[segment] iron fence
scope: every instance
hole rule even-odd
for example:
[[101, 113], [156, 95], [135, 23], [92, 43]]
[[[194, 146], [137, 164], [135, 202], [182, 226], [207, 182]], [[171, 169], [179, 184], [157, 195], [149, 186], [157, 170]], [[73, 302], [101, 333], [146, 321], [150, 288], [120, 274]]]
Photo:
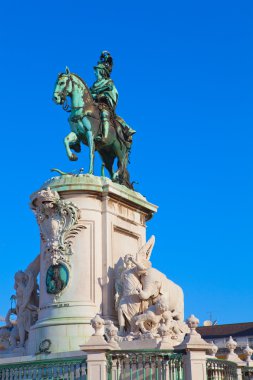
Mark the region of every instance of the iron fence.
[[238, 379], [237, 372], [237, 364], [229, 361], [218, 359], [207, 359], [206, 365], [207, 373], [207, 380], [236, 380]]
[[114, 351], [107, 354], [107, 379], [110, 380], [184, 380], [182, 355], [169, 352], [157, 351], [134, 351]]
[[246, 367], [242, 368], [242, 379], [245, 380], [253, 380], [253, 367]]
[[31, 362], [23, 362], [7, 364], [0, 365], [0, 380], [87, 380], [87, 371], [86, 358], [82, 357], [80, 358], [52, 359], [44, 360], [38, 360]]

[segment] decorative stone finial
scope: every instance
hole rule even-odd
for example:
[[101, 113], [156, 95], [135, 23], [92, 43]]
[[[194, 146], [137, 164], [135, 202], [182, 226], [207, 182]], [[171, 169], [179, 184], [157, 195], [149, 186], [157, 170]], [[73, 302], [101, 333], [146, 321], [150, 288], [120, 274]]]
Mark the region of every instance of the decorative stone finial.
[[199, 319], [197, 318], [192, 314], [186, 321], [187, 324], [190, 329], [190, 334], [193, 335], [197, 335], [197, 334], [199, 335], [196, 330], [197, 326], [198, 328], [199, 323]]
[[229, 339], [226, 344], [227, 349], [229, 350], [229, 354], [233, 354], [231, 355], [235, 354], [234, 352], [237, 346], [237, 342], [234, 340], [233, 339], [231, 335], [229, 338]]
[[179, 350], [183, 349], [186, 350], [192, 349], [201, 351], [210, 352], [212, 346], [203, 339], [202, 340], [201, 336], [196, 330], [199, 324], [199, 319], [192, 314], [186, 321], [187, 324], [190, 330], [190, 333], [187, 333], [182, 343], [175, 347]]
[[218, 352], [218, 346], [215, 345], [213, 341], [211, 341], [210, 354], [211, 356], [215, 357], [217, 352]]
[[226, 346], [229, 352], [228, 353], [226, 357], [227, 360], [233, 361], [237, 363], [242, 362], [238, 355], [235, 352], [235, 350], [237, 346], [237, 342], [230, 336], [228, 342], [227, 340]]
[[249, 343], [247, 343], [247, 345], [245, 349], [244, 348], [243, 352], [246, 356], [246, 359], [245, 360], [248, 366], [252, 361], [251, 360], [251, 357], [253, 353], [253, 349], [250, 348]]
[[106, 335], [109, 343], [113, 343], [118, 341], [118, 329], [114, 324], [112, 321], [107, 321], [106, 331]]
[[105, 323], [104, 319], [102, 319], [98, 314], [92, 319], [91, 320], [91, 324], [95, 332], [93, 335], [94, 336], [103, 336], [105, 332], [104, 331], [104, 327]]

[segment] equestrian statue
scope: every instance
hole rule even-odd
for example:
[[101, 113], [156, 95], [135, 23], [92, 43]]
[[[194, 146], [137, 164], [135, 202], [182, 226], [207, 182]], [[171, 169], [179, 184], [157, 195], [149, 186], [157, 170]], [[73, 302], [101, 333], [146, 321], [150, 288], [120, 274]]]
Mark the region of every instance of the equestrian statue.
[[[89, 147], [89, 174], [93, 174], [94, 168], [94, 153], [97, 150], [101, 157], [104, 165], [108, 171], [112, 180], [129, 188], [133, 188], [127, 168], [132, 142], [132, 137], [135, 131], [129, 127], [125, 121], [119, 116], [115, 112], [118, 100], [118, 93], [114, 83], [110, 77], [113, 65], [113, 60], [111, 54], [107, 51], [103, 51], [97, 64], [94, 69], [96, 80], [90, 89], [84, 81], [77, 75], [73, 73], [66, 66], [66, 72], [58, 75], [53, 96], [54, 102], [63, 106], [63, 109], [71, 113], [68, 119], [71, 131], [64, 140], [67, 156], [71, 161], [75, 161], [79, 158], [72, 151], [79, 153], [81, 150], [81, 142]], [[115, 172], [113, 167], [115, 158], [117, 158], [117, 169]], [[68, 105], [68, 97], [71, 101], [71, 106]]]

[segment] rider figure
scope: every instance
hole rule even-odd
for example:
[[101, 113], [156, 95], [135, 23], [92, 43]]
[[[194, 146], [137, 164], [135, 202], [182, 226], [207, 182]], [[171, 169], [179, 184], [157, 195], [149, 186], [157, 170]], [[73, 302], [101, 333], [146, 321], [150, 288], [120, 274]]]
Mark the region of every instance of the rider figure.
[[[113, 63], [113, 59], [108, 51], [103, 51], [101, 54], [100, 59], [98, 63], [94, 68], [95, 74], [97, 79], [94, 83], [90, 89], [93, 98], [98, 104], [101, 113], [102, 125], [102, 136], [97, 136], [96, 140], [101, 140], [102, 142], [106, 142], [108, 135], [110, 124], [110, 120], [114, 120], [116, 122], [116, 126], [118, 133], [124, 138], [125, 142], [131, 144], [132, 140], [132, 135], [136, 132], [128, 126], [123, 119], [115, 114], [115, 109], [117, 104], [118, 98], [118, 92], [115, 86], [113, 81], [110, 76], [112, 69]], [[114, 125], [115, 127], [115, 123], [111, 123]]]

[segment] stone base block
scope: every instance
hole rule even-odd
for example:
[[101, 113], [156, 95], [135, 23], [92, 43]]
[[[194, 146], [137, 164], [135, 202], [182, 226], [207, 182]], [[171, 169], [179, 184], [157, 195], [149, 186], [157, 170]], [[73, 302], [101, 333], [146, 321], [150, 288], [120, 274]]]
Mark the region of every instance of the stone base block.
[[43, 341], [48, 340], [52, 343], [49, 348], [50, 353], [78, 351], [80, 349], [80, 345], [82, 345], [87, 342], [93, 331], [89, 321], [85, 321], [81, 322], [73, 318], [71, 320], [67, 320], [61, 319], [56, 325], [56, 321], [48, 321], [44, 324], [36, 325], [32, 328], [30, 332], [28, 345], [27, 350], [27, 355], [34, 354], [38, 354], [40, 351], [40, 346]]

